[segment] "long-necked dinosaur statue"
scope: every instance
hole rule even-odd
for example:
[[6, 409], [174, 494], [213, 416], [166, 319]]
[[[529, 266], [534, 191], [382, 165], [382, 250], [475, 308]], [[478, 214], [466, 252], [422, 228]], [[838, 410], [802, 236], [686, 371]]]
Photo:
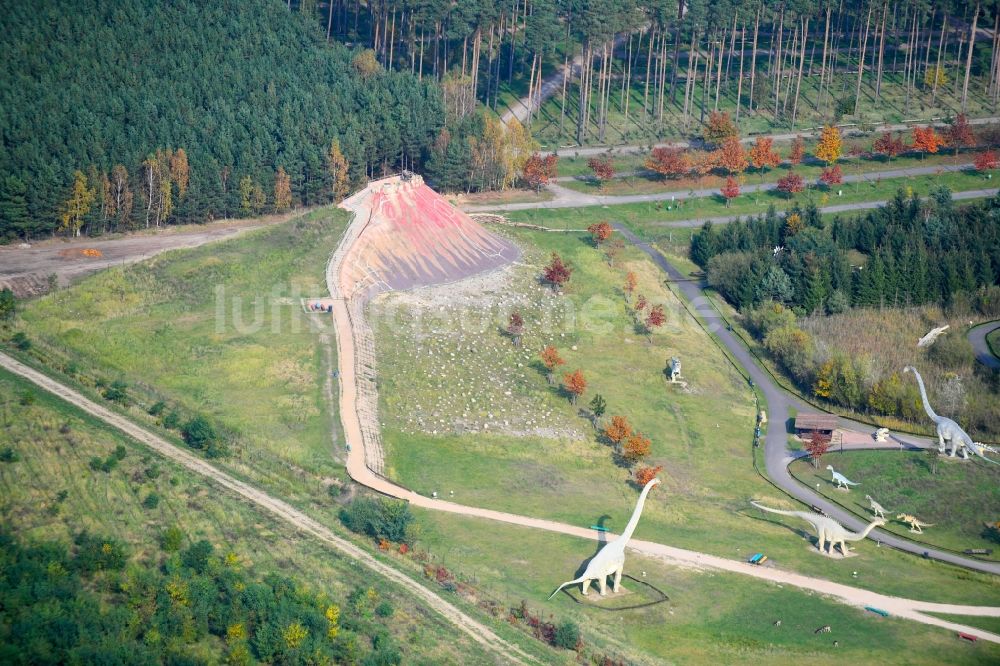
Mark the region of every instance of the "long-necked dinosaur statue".
[[661, 481], [657, 478], [653, 478], [645, 485], [640, 495], [630, 520], [620, 536], [607, 544], [590, 560], [583, 574], [579, 577], [561, 584], [550, 596], [549, 600], [565, 587], [578, 583], [582, 584], [581, 593], [586, 595], [592, 581], [597, 580], [601, 596], [606, 595], [607, 589], [607, 577], [613, 575], [612, 591], [618, 593], [625, 559], [624, 550], [636, 527], [643, 509], [646, 498], [650, 490]]
[[988, 458], [984, 455], [986, 451], [997, 452], [993, 448], [973, 441], [971, 437], [952, 419], [938, 415], [934, 412], [929, 403], [924, 383], [919, 372], [913, 366], [906, 366], [903, 372], [912, 372], [917, 380], [924, 409], [930, 419], [935, 423], [939, 444], [938, 451], [943, 454], [946, 449], [946, 442], [951, 441], [950, 457], [956, 457], [956, 451], [960, 451], [961, 457], [967, 459], [969, 451], [994, 464], [1000, 464]]
[[830, 542], [829, 553], [833, 554], [835, 546], [839, 544], [841, 553], [845, 556], [849, 553], [845, 542], [849, 541], [853, 542], [864, 540], [874, 528], [885, 524], [885, 519], [876, 518], [859, 534], [846, 529], [832, 518], [802, 511], [789, 511], [769, 508], [751, 500], [752, 505], [762, 510], [777, 514], [800, 518], [812, 524], [817, 533], [817, 548], [822, 552], [827, 552], [826, 541]]

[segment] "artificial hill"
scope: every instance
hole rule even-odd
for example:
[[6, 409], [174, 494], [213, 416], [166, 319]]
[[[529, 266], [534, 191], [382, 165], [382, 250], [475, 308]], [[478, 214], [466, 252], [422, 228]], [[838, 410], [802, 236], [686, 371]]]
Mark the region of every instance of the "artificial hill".
[[337, 264], [340, 293], [346, 297], [451, 282], [505, 265], [521, 256], [517, 246], [487, 230], [426, 185], [419, 175], [404, 175], [373, 181], [365, 188], [341, 203], [341, 207], [354, 212], [354, 220], [341, 245], [342, 256]]

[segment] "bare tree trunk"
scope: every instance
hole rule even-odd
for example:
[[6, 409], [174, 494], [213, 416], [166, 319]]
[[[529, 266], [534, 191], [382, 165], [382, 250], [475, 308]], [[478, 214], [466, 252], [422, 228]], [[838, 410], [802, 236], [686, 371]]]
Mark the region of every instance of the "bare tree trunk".
[[722, 71], [723, 53], [725, 46], [725, 34], [719, 44], [719, 49], [716, 67], [715, 96], [713, 110], [717, 111], [719, 101], [722, 76]]
[[863, 41], [861, 47], [860, 56], [858, 62], [858, 75], [856, 89], [856, 95], [854, 115], [857, 116], [860, 106], [860, 101], [861, 85], [864, 68], [864, 60], [867, 44], [872, 10], [872, 6], [869, 4], [869, 10], [866, 22]]
[[685, 127], [689, 124], [690, 99], [693, 88], [694, 73], [694, 69], [697, 65], [696, 56], [696, 31], [692, 31], [692, 36], [689, 51], [687, 74], [685, 85], [685, 94], [683, 108], [683, 115]]
[[650, 66], [652, 62], [652, 49], [657, 33], [657, 29], [653, 27], [647, 47], [647, 54], [645, 70], [644, 93], [643, 99], [644, 117], [648, 117], [648, 100], [649, 92]]
[[742, 23], [740, 31], [740, 48], [739, 69], [736, 98], [736, 113], [735, 118], [737, 125], [740, 119], [742, 104], [742, 94], [744, 63], [744, 55], [746, 39], [746, 34], [745, 23]]
[[771, 71], [774, 81], [774, 118], [777, 119], [780, 112], [780, 107], [779, 102], [782, 58], [783, 55], [782, 44], [784, 12], [783, 7], [779, 20], [775, 57], [776, 71]]
[[883, 81], [883, 71], [886, 29], [886, 23], [888, 8], [888, 1], [883, 4], [883, 12], [880, 33], [880, 43], [878, 55], [878, 60], [875, 91], [875, 103], [877, 104], [880, 98], [882, 79]]
[[570, 64], [569, 53], [565, 57], [564, 66], [562, 90], [561, 111], [560, 115], [559, 134], [560, 140], [562, 140], [564, 135], [564, 125], [567, 90], [567, 85], [571, 67]]
[[968, 89], [975, 43], [979, 10], [980, 10], [980, 2], [977, 0], [973, 16], [970, 33], [969, 44], [967, 55], [961, 103], [962, 113], [966, 112], [968, 104]]
[[941, 64], [946, 42], [945, 41], [947, 31], [948, 15], [947, 10], [943, 17], [943, 22], [939, 39], [937, 61], [934, 76], [932, 92], [931, 105], [934, 106], [936, 100], [936, 96], [938, 88], [938, 75], [941, 70]]
[[826, 69], [827, 65], [830, 23], [832, 8], [828, 5], [827, 7], [824, 34], [824, 39], [821, 63], [819, 88], [817, 94], [817, 110], [822, 114], [824, 96], [823, 95], [826, 76]]
[[809, 20], [807, 16], [802, 18], [803, 23], [802, 32], [800, 61], [792, 113], [791, 125], [793, 128], [797, 118], [797, 111], [799, 103], [801, 84], [805, 59], [806, 44], [808, 32], [808, 28]]
[[756, 69], [756, 60], [758, 44], [759, 23], [761, 7], [759, 4], [757, 10], [755, 17], [753, 40], [751, 51], [750, 95], [748, 102], [748, 113], [754, 113], [754, 100]]

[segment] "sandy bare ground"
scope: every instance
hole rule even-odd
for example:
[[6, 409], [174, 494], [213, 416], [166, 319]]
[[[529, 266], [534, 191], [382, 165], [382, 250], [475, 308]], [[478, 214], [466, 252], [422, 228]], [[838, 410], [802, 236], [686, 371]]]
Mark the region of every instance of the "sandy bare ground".
[[487, 649], [497, 654], [498, 663], [532, 663], [536, 660], [516, 646], [507, 642], [487, 627], [396, 569], [382, 562], [351, 542], [338, 536], [327, 527], [281, 500], [224, 472], [197, 456], [176, 446], [118, 414], [92, 401], [81, 394], [5, 354], [0, 353], [0, 366], [32, 382], [41, 388], [111, 425], [147, 447], [243, 498], [270, 513], [276, 518], [304, 533], [318, 539], [343, 556], [359, 562], [371, 571], [396, 583], [443, 616]]
[[[64, 285], [81, 276], [109, 267], [137, 262], [169, 250], [194, 247], [207, 243], [234, 237], [251, 229], [281, 223], [303, 214], [304, 209], [288, 213], [243, 220], [227, 220], [199, 225], [186, 225], [182, 227], [167, 227], [104, 239], [85, 238], [54, 238], [32, 242], [28, 249], [15, 244], [0, 247], [0, 287], [8, 286], [19, 296], [33, 296], [48, 291], [49, 276], [56, 275], [60, 285]], [[96, 250], [99, 256], [86, 256], [82, 250]]]
[[[358, 411], [354, 333], [352, 329], [352, 308], [345, 298], [337, 298], [334, 304], [333, 315], [337, 339], [340, 380], [339, 404], [342, 424], [348, 446], [347, 471], [353, 480], [382, 494], [407, 501], [419, 507], [589, 539], [598, 539], [596, 531], [558, 522], [465, 505], [427, 497], [406, 489], [371, 471], [366, 464], [361, 420]], [[746, 575], [774, 583], [786, 584], [820, 593], [857, 607], [871, 606], [885, 610], [891, 614], [927, 624], [975, 635], [990, 641], [1000, 643], [1000, 635], [924, 614], [930, 612], [1000, 617], [1000, 607], [991, 607], [933, 603], [891, 596], [777, 569], [754, 567], [743, 562], [647, 541], [633, 540], [628, 545], [633, 551], [662, 560], [668, 564], [686, 568], [719, 570]], [[345, 292], [336, 267], [336, 256], [347, 252], [351, 247], [340, 247], [327, 270], [328, 285], [334, 298]], [[342, 242], [349, 245], [357, 241], [360, 233], [349, 228]], [[360, 214], [351, 223], [351, 227], [362, 227], [368, 220]]]

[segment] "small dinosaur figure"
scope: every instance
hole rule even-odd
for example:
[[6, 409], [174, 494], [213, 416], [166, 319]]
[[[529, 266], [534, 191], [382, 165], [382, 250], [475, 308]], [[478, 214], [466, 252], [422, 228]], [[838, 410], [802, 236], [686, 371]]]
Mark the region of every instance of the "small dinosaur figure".
[[914, 516], [907, 514], [901, 514], [896, 515], [896, 520], [910, 524], [910, 532], [921, 534], [923, 533], [922, 527], [927, 527], [934, 526], [934, 524], [929, 524], [921, 522]]
[[835, 471], [831, 464], [826, 467], [832, 472], [832, 481], [840, 488], [850, 489], [849, 486], [854, 486], [859, 484], [851, 481], [841, 474]]
[[885, 509], [869, 495], [865, 495], [865, 499], [869, 501], [871, 510], [876, 517], [885, 518]]
[[924, 384], [921, 376], [917, 370], [911, 366], [906, 366], [903, 372], [912, 372], [917, 380], [924, 409], [930, 419], [935, 423], [939, 443], [938, 452], [944, 454], [947, 440], [951, 442], [950, 457], [956, 457], [956, 451], [960, 451], [960, 456], [967, 460], [969, 451], [994, 464], [1000, 464], [984, 456], [985, 451], [997, 452], [993, 448], [973, 441], [971, 437], [952, 419], [937, 415], [930, 406]]
[[876, 527], [884, 525], [886, 521], [880, 518], [875, 519], [859, 534], [846, 529], [832, 518], [802, 511], [788, 511], [769, 508], [751, 500], [752, 505], [767, 512], [799, 518], [812, 524], [817, 533], [817, 548], [822, 552], [827, 552], [826, 543], [830, 542], [829, 552], [832, 554], [836, 545], [840, 546], [841, 553], [846, 556], [849, 552], [845, 542], [850, 541], [862, 541]]
[[549, 600], [565, 587], [578, 583], [582, 584], [581, 594], [586, 595], [592, 581], [597, 581], [599, 588], [600, 595], [604, 596], [607, 592], [607, 578], [613, 574], [612, 591], [618, 593], [625, 559], [624, 550], [638, 523], [648, 493], [654, 486], [660, 483], [659, 478], [653, 478], [643, 488], [632, 515], [625, 529], [618, 538], [604, 546], [589, 562], [582, 576], [562, 584], [550, 595]]
[[945, 332], [951, 326], [947, 325], [934, 328], [918, 340], [917, 346], [922, 347], [929, 346], [935, 342], [937, 338]]

